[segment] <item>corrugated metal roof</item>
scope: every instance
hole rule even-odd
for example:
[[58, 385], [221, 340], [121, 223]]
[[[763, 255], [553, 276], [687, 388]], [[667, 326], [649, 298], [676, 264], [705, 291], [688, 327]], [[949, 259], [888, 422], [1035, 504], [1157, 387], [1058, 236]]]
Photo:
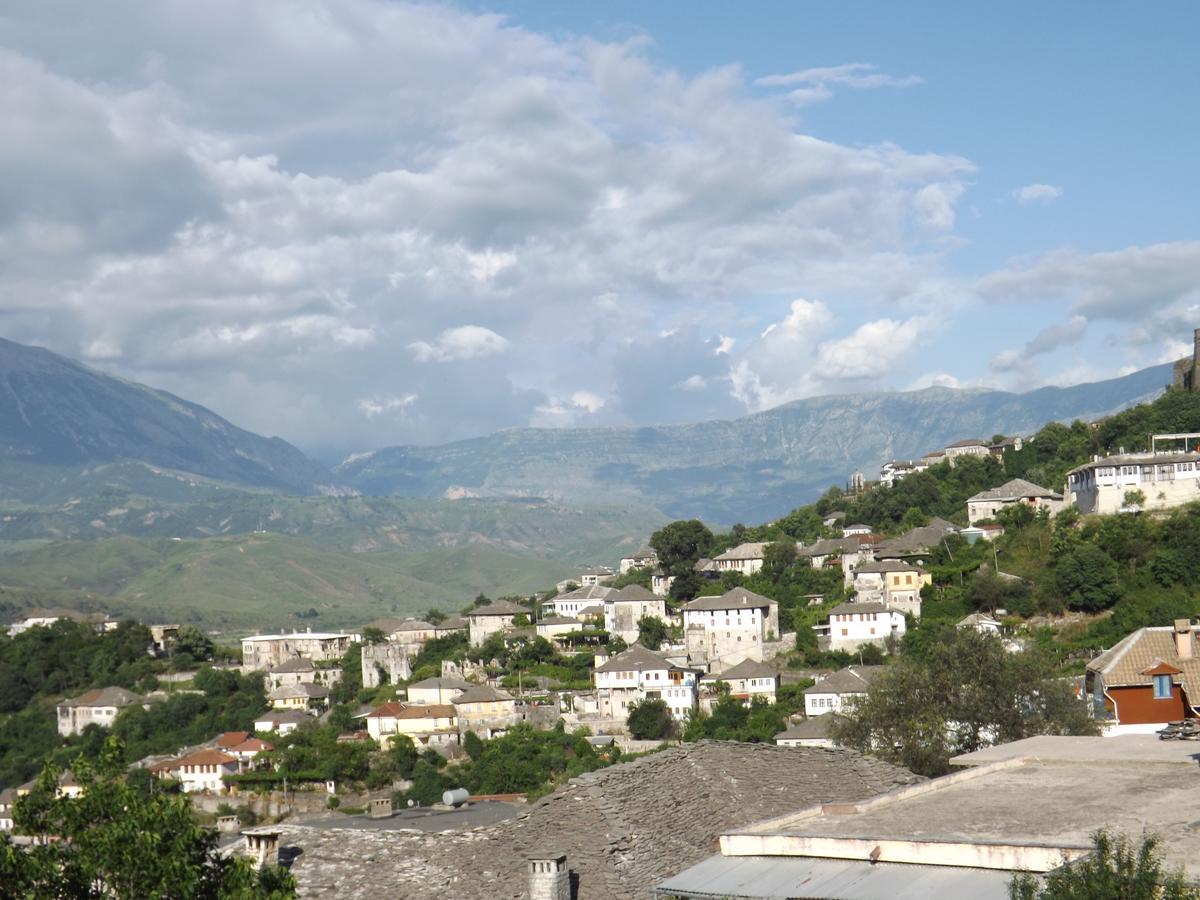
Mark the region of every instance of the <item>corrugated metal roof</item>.
[[653, 890], [658, 897], [714, 898], [751, 898], [755, 900], [800, 900], [805, 897], [826, 900], [926, 900], [930, 898], [970, 898], [974, 900], [1007, 900], [1012, 872], [949, 866], [914, 865], [802, 857], [728, 857], [716, 855], [656, 886]]

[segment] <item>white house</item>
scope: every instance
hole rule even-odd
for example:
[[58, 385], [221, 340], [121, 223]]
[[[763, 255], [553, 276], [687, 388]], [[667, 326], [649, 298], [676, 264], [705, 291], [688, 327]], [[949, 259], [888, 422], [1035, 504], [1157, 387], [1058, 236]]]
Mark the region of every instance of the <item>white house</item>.
[[829, 734], [829, 719], [823, 717], [809, 718], [791, 726], [785, 731], [775, 735], [775, 745], [783, 747], [818, 747], [831, 748], [836, 745]]
[[395, 735], [407, 735], [417, 748], [446, 747], [460, 743], [455, 706], [444, 704], [408, 704], [392, 701], [377, 707], [365, 717], [368, 732], [385, 750]]
[[607, 586], [597, 585], [588, 587], [581, 587], [563, 594], [559, 594], [543, 602], [542, 608], [544, 613], [562, 617], [577, 617], [581, 611], [589, 606], [602, 603], [616, 590]]
[[291, 659], [301, 658], [316, 662], [340, 660], [360, 636], [337, 632], [329, 633], [308, 631], [301, 632], [258, 635], [242, 638], [243, 672], [264, 671], [279, 666]]
[[756, 698], [761, 698], [771, 704], [775, 703], [780, 680], [779, 672], [767, 664], [753, 660], [747, 659], [719, 673], [710, 673], [701, 677], [700, 682], [702, 707], [711, 708], [719, 696], [717, 685], [723, 683], [728, 685], [730, 696], [737, 698], [748, 704]]
[[1114, 514], [1128, 508], [1125, 499], [1127, 493], [1140, 491], [1144, 498], [1135, 505], [1141, 510], [1153, 510], [1169, 508], [1200, 500], [1200, 452], [1128, 454], [1099, 458], [1067, 472], [1066, 496], [1068, 501], [1084, 513]]
[[194, 752], [175, 761], [168, 770], [173, 778], [179, 781], [183, 792], [203, 792], [219, 793], [225, 790], [224, 776], [237, 774], [239, 770], [239, 759], [218, 749], [210, 748]]
[[980, 492], [970, 497], [967, 502], [968, 519], [971, 526], [981, 521], [995, 518], [997, 513], [1002, 509], [1019, 504], [1025, 505], [1034, 510], [1047, 509], [1051, 514], [1059, 511], [1063, 505], [1063, 495], [1037, 485], [1024, 479], [1015, 478], [1000, 486]]
[[699, 597], [687, 604], [683, 611], [684, 639], [690, 661], [720, 662], [726, 667], [746, 659], [763, 660], [763, 643], [779, 639], [778, 603], [738, 586], [720, 597]]
[[601, 715], [611, 718], [625, 719], [629, 709], [634, 703], [650, 699], [662, 699], [676, 719], [681, 721], [696, 705], [697, 671], [674, 665], [663, 656], [635, 643], [628, 650], [609, 659], [594, 669], [593, 676]]
[[282, 686], [271, 691], [267, 697], [273, 708], [280, 710], [292, 710], [309, 711], [315, 715], [328, 704], [330, 689], [320, 684], [301, 682]]
[[623, 575], [634, 569], [656, 568], [660, 562], [657, 553], [653, 548], [647, 546], [640, 549], [631, 555], [621, 559], [619, 565], [619, 572]]
[[490, 604], [472, 609], [466, 614], [469, 624], [469, 643], [473, 648], [482, 645], [493, 634], [501, 632], [512, 626], [517, 615], [528, 615], [530, 610], [503, 600], [498, 600]]
[[917, 470], [916, 465], [911, 461], [894, 460], [884, 464], [881, 468], [880, 477], [881, 484], [890, 488], [896, 483]]
[[881, 666], [852, 666], [845, 669], [829, 674], [804, 691], [806, 716], [815, 717], [840, 710], [854, 698], [865, 695], [870, 684], [885, 667]]
[[557, 583], [556, 587], [560, 592], [566, 590], [572, 585], [583, 587], [592, 587], [605, 584], [614, 580], [618, 574], [608, 566], [595, 566], [582, 569], [579, 573]]
[[295, 731], [301, 724], [312, 719], [306, 713], [295, 710], [282, 711], [272, 710], [259, 716], [253, 724], [256, 733], [276, 733], [283, 736]]
[[86, 727], [93, 724], [105, 728], [111, 727], [120, 711], [130, 706], [143, 703], [143, 698], [138, 695], [119, 687], [108, 687], [103, 689], [90, 691], [77, 698], [65, 701], [57, 706], [57, 723], [58, 733], [63, 736], [81, 734]]
[[859, 535], [870, 535], [872, 532], [871, 526], [865, 524], [857, 523], [843, 526], [842, 531], [843, 537], [849, 537]]
[[754, 574], [762, 569], [764, 562], [764, 552], [768, 542], [747, 542], [732, 548], [714, 557], [713, 561], [720, 572], [735, 571], [747, 576]]
[[616, 636], [629, 643], [636, 641], [639, 633], [638, 624], [643, 617], [656, 618], [669, 625], [665, 600], [639, 585], [629, 585], [608, 595], [604, 604], [604, 627], [611, 637]]
[[449, 704], [453, 698], [472, 687], [472, 683], [466, 681], [460, 678], [443, 676], [428, 678], [407, 686], [407, 700], [409, 704], [423, 704], [428, 705]]
[[536, 622], [536, 630], [537, 636], [553, 641], [554, 639], [570, 633], [582, 630], [585, 626], [578, 618], [559, 616], [548, 616]]
[[882, 646], [892, 637], [902, 637], [906, 629], [905, 617], [903, 613], [881, 602], [843, 603], [831, 610], [828, 625], [813, 627], [819, 634], [824, 630], [829, 636], [829, 650], [852, 652], [867, 644]]
[[932, 583], [932, 575], [918, 566], [899, 560], [883, 560], [861, 564], [852, 574], [857, 602], [883, 602], [904, 613], [920, 618], [921, 612], [921, 588]]
[[968, 456], [986, 457], [991, 455], [990, 442], [979, 439], [967, 439], [952, 443], [944, 448], [945, 459], [952, 464], [957, 457]]

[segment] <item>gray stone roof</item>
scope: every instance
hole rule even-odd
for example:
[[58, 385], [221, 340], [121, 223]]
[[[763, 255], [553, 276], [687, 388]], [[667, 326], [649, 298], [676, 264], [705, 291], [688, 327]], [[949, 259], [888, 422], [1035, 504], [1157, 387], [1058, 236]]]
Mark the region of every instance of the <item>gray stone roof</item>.
[[1103, 457], [1086, 463], [1069, 470], [1066, 474], [1070, 475], [1085, 470], [1098, 467], [1122, 465], [1140, 465], [1144, 466], [1162, 464], [1171, 464], [1185, 462], [1200, 462], [1200, 453], [1194, 452], [1162, 453], [1155, 454], [1147, 452]]
[[451, 699], [452, 704], [476, 702], [496, 702], [514, 700], [513, 696], [505, 691], [486, 685], [477, 685], [469, 688], [457, 696]]
[[875, 678], [885, 670], [886, 666], [852, 666], [833, 673], [804, 690], [804, 694], [857, 694], [864, 693]]
[[817, 803], [862, 799], [923, 780], [907, 771], [850, 751], [819, 748], [782, 748], [764, 744], [706, 741], [676, 747], [573, 779], [568, 786], [533, 803], [517, 817], [494, 825], [448, 833], [324, 829], [284, 824], [282, 844], [301, 850], [292, 867], [302, 897], [350, 900], [399, 896], [411, 900], [514, 900], [528, 896], [527, 857], [549, 848], [567, 855], [567, 865], [579, 878], [578, 896], [584, 900], [648, 900], [651, 886], [711, 855], [722, 832]]
[[688, 611], [697, 611], [768, 608], [774, 601], [740, 587], [735, 587], [723, 595], [715, 596], [698, 597], [685, 606]]
[[476, 617], [505, 616], [514, 616], [518, 614], [529, 614], [530, 610], [507, 601], [497, 600], [488, 605], [472, 609], [466, 614], [468, 619]]
[[962, 448], [975, 446], [988, 447], [990, 442], [985, 440], [972, 438], [957, 441], [950, 444], [946, 445], [946, 449]]
[[737, 561], [762, 559], [768, 542], [748, 542], [736, 546], [716, 556], [714, 560]]
[[883, 560], [878, 562], [870, 562], [862, 564], [854, 569], [854, 573], [868, 573], [881, 574], [889, 572], [915, 572], [924, 573], [923, 569], [916, 565], [897, 560]]
[[793, 725], [783, 732], [775, 735], [775, 740], [786, 739], [798, 740], [802, 739], [813, 740], [829, 738], [829, 727], [836, 716], [832, 712], [827, 714], [811, 717]]
[[665, 657], [648, 649], [639, 643], [634, 643], [625, 651], [611, 658], [594, 670], [598, 672], [617, 672], [665, 670], [675, 668]]
[[291, 699], [295, 698], [314, 699], [324, 699], [330, 696], [330, 692], [328, 688], [322, 685], [307, 683], [301, 683], [290, 685], [286, 685], [271, 691], [268, 695], [268, 699]]
[[577, 618], [562, 616], [548, 616], [537, 621], [536, 625], [578, 625], [582, 623]]
[[837, 615], [867, 613], [875, 613], [893, 611], [891, 607], [885, 603], [881, 602], [846, 602], [834, 607], [829, 613], [830, 616]]
[[992, 500], [1017, 500], [1031, 498], [1048, 498], [1062, 500], [1062, 495], [1054, 491], [1047, 489], [1021, 478], [1015, 478], [998, 487], [982, 491], [970, 497], [968, 502]]
[[471, 682], [455, 677], [444, 676], [442, 677], [433, 677], [408, 685], [408, 689], [418, 688], [419, 689], [429, 689], [446, 690], [450, 689], [465, 690], [473, 686]]
[[582, 587], [566, 593], [560, 594], [547, 601], [552, 603], [562, 600], [572, 601], [577, 600], [603, 600], [616, 591], [616, 589], [601, 585], [591, 585], [593, 586]]
[[639, 584], [630, 584], [615, 591], [606, 598], [607, 602], [613, 603], [624, 601], [659, 601], [664, 600]]
[[940, 543], [946, 535], [957, 532], [956, 526], [941, 518], [933, 517], [928, 525], [914, 528], [900, 536], [879, 542], [875, 547], [875, 555], [877, 559], [897, 555], [901, 556], [929, 551]]
[[770, 665], [750, 659], [746, 659], [730, 668], [719, 673], [713, 673], [703, 676], [701, 682], [710, 682], [749, 678], [778, 678], [780, 673]]
[[114, 686], [87, 692], [79, 697], [65, 702], [61, 705], [70, 707], [97, 708], [122, 708], [142, 702], [142, 697], [123, 688]]
[[855, 552], [860, 548], [861, 542], [854, 536], [839, 538], [825, 538], [819, 539], [812, 544], [798, 548], [797, 555], [804, 558], [811, 558], [815, 556], [825, 556], [847, 552]]
[[312, 661], [306, 658], [293, 658], [269, 670], [269, 674], [301, 674], [315, 671], [315, 667]]

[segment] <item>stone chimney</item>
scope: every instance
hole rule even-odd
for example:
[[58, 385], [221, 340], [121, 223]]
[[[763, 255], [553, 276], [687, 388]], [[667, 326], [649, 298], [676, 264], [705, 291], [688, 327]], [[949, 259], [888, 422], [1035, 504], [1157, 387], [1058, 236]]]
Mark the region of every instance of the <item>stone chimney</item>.
[[1189, 659], [1193, 657], [1194, 651], [1194, 636], [1190, 619], [1176, 619], [1174, 623], [1174, 633], [1176, 654], [1179, 659]]
[[570, 880], [566, 854], [550, 852], [527, 857], [528, 863], [529, 889], [528, 894], [529, 900], [572, 900]]
[[245, 841], [244, 854], [252, 860], [256, 868], [260, 869], [266, 866], [278, 865], [281, 829], [269, 827], [261, 827], [242, 831]]

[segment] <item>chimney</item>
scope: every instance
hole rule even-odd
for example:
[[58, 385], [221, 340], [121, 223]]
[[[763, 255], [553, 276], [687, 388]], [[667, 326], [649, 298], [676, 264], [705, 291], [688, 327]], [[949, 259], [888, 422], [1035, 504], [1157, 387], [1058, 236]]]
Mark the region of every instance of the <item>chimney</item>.
[[1174, 631], [1176, 654], [1179, 659], [1189, 659], [1193, 657], [1194, 651], [1194, 637], [1190, 619], [1176, 619], [1174, 623]]
[[565, 853], [546, 852], [528, 858], [529, 889], [528, 894], [529, 900], [572, 900], [571, 882]]

